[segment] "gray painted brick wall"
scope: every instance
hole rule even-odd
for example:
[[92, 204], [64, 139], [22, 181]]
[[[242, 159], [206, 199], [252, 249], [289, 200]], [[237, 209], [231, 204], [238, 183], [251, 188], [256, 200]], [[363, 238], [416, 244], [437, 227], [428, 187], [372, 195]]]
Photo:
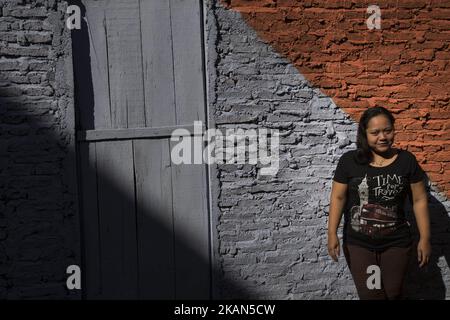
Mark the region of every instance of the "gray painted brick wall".
[[[241, 297], [287, 299], [357, 299], [355, 288], [343, 256], [334, 264], [328, 256], [326, 230], [332, 177], [339, 157], [345, 152], [355, 148], [357, 126], [332, 100], [310, 85], [288, 61], [259, 39], [254, 31], [244, 22], [239, 13], [224, 9], [218, 1], [207, 1], [207, 38], [210, 122], [220, 128], [275, 128], [280, 130], [280, 169], [275, 177], [260, 176], [258, 165], [219, 165], [213, 171], [213, 193], [215, 254], [216, 268], [223, 271], [216, 293], [218, 297]], [[437, 292], [445, 292], [450, 283], [445, 257], [450, 258], [445, 246], [434, 246], [441, 257], [424, 272], [420, 272], [413, 266], [407, 291], [410, 297], [438, 297]], [[430, 200], [430, 209], [433, 216], [441, 215], [448, 227], [449, 200], [433, 191]], [[239, 283], [247, 291], [237, 292], [227, 289], [225, 278]], [[438, 239], [447, 239], [446, 226], [439, 229], [432, 228]]]
[[332, 173], [339, 155], [353, 147], [356, 132], [352, 122], [331, 100], [309, 84], [288, 61], [273, 51], [271, 47], [260, 41], [254, 31], [249, 28], [237, 13], [224, 9], [216, 3], [210, 3], [208, 47], [209, 58], [216, 61], [209, 63], [210, 83], [209, 97], [212, 117], [218, 128], [269, 128], [278, 129], [280, 133], [280, 169], [275, 177], [260, 176], [258, 165], [218, 165], [217, 238], [217, 261], [225, 276], [241, 283], [248, 291], [244, 293], [228, 292], [225, 281], [217, 295], [223, 297], [234, 297], [239, 296], [256, 298], [294, 299], [355, 298], [355, 292], [343, 262], [331, 265], [326, 250], [326, 214], [328, 207], [327, 194], [330, 190]]
[[79, 264], [79, 230], [75, 189], [74, 134], [74, 124], [72, 90], [72, 72], [70, 32], [65, 27], [64, 17], [67, 4], [63, 1], [41, 0], [30, 1], [20, 0], [1, 0], [0, 5], [0, 290], [0, 299], [79, 298], [79, 291], [70, 292], [66, 288], [66, 268], [71, 264]]

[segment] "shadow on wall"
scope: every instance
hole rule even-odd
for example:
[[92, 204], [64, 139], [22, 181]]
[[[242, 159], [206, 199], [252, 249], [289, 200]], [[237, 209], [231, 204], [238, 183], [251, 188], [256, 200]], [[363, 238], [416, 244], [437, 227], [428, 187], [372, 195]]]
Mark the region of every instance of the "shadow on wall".
[[[94, 129], [94, 94], [91, 73], [90, 50], [90, 46], [88, 30], [88, 26], [86, 22], [86, 9], [80, 0], [72, 0], [67, 2], [70, 5], [76, 5], [80, 8], [82, 17], [81, 22], [81, 29], [79, 30], [74, 29], [71, 33], [72, 39], [72, 51], [74, 75], [74, 88], [76, 115], [76, 127], [81, 129], [81, 122], [84, 126], [84, 130]], [[82, 113], [83, 119], [80, 119], [80, 113], [79, 108], [83, 108], [84, 112]]]
[[[5, 146], [16, 146], [35, 145], [35, 153], [26, 151], [19, 152], [7, 147], [1, 149], [0, 222], [0, 299], [62, 299], [77, 298], [66, 287], [66, 267], [75, 263], [81, 266], [83, 275], [82, 294], [83, 298], [108, 299], [130, 299], [134, 298], [147, 299], [207, 299], [211, 298], [209, 274], [205, 282], [200, 283], [196, 278], [187, 278], [194, 273], [190, 268], [189, 262], [195, 262], [195, 266], [203, 270], [210, 269], [210, 261], [204, 259], [190, 244], [187, 236], [182, 235], [174, 240], [172, 230], [151, 217], [156, 215], [153, 207], [146, 208], [138, 220], [141, 239], [156, 241], [144, 243], [135, 242], [134, 252], [125, 252], [119, 247], [114, 247], [125, 235], [122, 228], [117, 234], [110, 233], [107, 243], [100, 244], [101, 251], [99, 256], [82, 257], [81, 264], [75, 252], [79, 251], [77, 242], [70, 236], [77, 232], [78, 225], [74, 218], [73, 214], [60, 209], [64, 206], [64, 201], [75, 201], [75, 199], [64, 199], [62, 194], [67, 192], [63, 183], [63, 163], [75, 158], [74, 154], [61, 147], [61, 139], [57, 132], [48, 129], [49, 123], [40, 123], [33, 106], [26, 108], [6, 97], [4, 88], [0, 88], [1, 137]], [[124, 208], [135, 208], [134, 196], [124, 192], [121, 185], [109, 178], [110, 172], [97, 172], [98, 178], [107, 189], [112, 201]], [[168, 273], [163, 258], [150, 251], [145, 255], [147, 249], [167, 248], [167, 243], [171, 244], [185, 260], [175, 262], [175, 269], [170, 270], [174, 277], [165, 282]], [[239, 284], [227, 279], [218, 271], [213, 269], [213, 276], [228, 292], [228, 297], [254, 297]], [[36, 172], [36, 168], [54, 159], [61, 170], [41, 174]], [[10, 133], [19, 122], [21, 127], [25, 125], [30, 128], [30, 132], [19, 138]], [[24, 164], [30, 161], [34, 164], [33, 174], [24, 177]], [[126, 257], [139, 256], [140, 266], [145, 270], [138, 270], [137, 261], [125, 260]], [[99, 237], [99, 232], [107, 232], [107, 229], [97, 230], [90, 228], [86, 232], [96, 232], [89, 237]], [[177, 290], [176, 297], [172, 296], [178, 281], [184, 285]], [[25, 187], [19, 191], [15, 184], [21, 184]], [[134, 210], [128, 217], [132, 218], [136, 214]], [[206, 275], [200, 275], [202, 282]], [[5, 143], [4, 138], [9, 139], [9, 143]], [[78, 190], [80, 199], [82, 190]], [[14, 121], [14, 125], [6, 124]], [[88, 265], [89, 271], [85, 272]]]
[[[409, 266], [408, 275], [405, 282], [405, 297], [408, 299], [428, 299], [438, 300], [445, 299], [447, 296], [445, 280], [449, 281], [450, 275], [447, 274], [444, 281], [444, 275], [441, 274], [442, 268], [448, 269], [450, 265], [450, 218], [445, 207], [440, 201], [430, 194], [430, 190], [428, 188], [428, 196], [430, 219], [432, 254], [429, 264], [423, 268], [419, 268], [417, 261], [417, 243], [419, 236], [411, 204], [408, 202], [407, 210], [412, 227], [414, 240], [413, 249], [413, 254]], [[428, 177], [425, 185], [429, 185]]]
[[11, 84], [0, 87], [0, 299], [79, 299], [79, 292], [66, 290], [66, 268], [70, 265], [79, 263], [79, 250], [76, 209], [76, 199], [69, 186], [68, 167], [74, 165], [74, 155], [68, 152], [66, 134], [60, 134], [57, 117], [53, 113], [56, 109], [55, 101], [45, 97], [22, 97], [21, 87]]
[[[201, 298], [211, 298], [210, 278], [216, 279], [222, 288], [227, 289], [228, 296], [253, 297], [239, 284], [228, 279], [213, 267], [211, 274], [206, 275], [206, 283], [199, 283], [196, 278], [188, 278], [193, 273], [188, 262], [192, 261], [203, 270], [211, 269], [211, 264], [190, 245], [188, 237], [182, 234], [175, 240], [172, 231], [155, 219], [154, 208], [148, 206], [137, 221], [147, 228], [141, 231], [146, 232], [141, 239], [158, 239], [156, 243], [140, 243], [134, 238], [135, 252], [126, 252], [117, 247], [107, 247], [122, 240], [123, 234], [109, 234], [110, 243], [100, 244], [101, 254], [96, 257], [78, 257], [79, 245], [74, 234], [79, 233], [76, 213], [78, 204], [73, 194], [68, 193], [66, 172], [71, 170], [68, 166], [76, 156], [64, 140], [69, 133], [61, 134], [65, 123], [59, 123], [56, 97], [38, 96], [31, 98], [24, 96], [19, 85], [8, 83], [0, 89], [0, 299], [79, 299], [79, 292], [69, 291], [66, 287], [66, 267], [75, 263], [82, 267], [83, 281], [82, 297], [86, 298], [90, 292], [94, 298], [173, 298], [173, 293], [182, 298], [198, 298], [199, 288], [207, 288], [207, 292], [201, 291]], [[79, 37], [74, 36], [74, 56], [78, 90], [84, 94], [77, 94], [77, 106], [92, 106], [93, 96], [89, 65], [89, 45], [84, 34]], [[175, 262], [175, 269], [169, 271], [172, 276], [170, 284], [163, 282], [164, 278], [157, 278], [162, 274], [168, 274], [164, 264], [158, 262], [160, 257], [149, 251], [147, 261], [142, 255], [148, 247], [163, 247], [167, 241], [187, 260]], [[102, 179], [113, 202], [120, 204], [122, 208], [135, 208], [134, 196], [124, 192], [121, 185], [111, 179], [113, 172], [97, 172], [97, 179]], [[123, 260], [127, 257], [138, 257], [140, 265], [150, 269], [138, 270], [137, 261]], [[86, 232], [96, 232], [96, 236], [109, 230], [90, 230]], [[93, 266], [92, 272], [84, 273], [86, 265]], [[183, 283], [182, 291], [176, 292], [177, 283]], [[136, 212], [132, 210], [127, 217], [134, 217]], [[122, 261], [115, 261], [115, 257], [121, 257]], [[136, 282], [129, 283], [130, 278]], [[70, 209], [66, 203], [71, 203]]]

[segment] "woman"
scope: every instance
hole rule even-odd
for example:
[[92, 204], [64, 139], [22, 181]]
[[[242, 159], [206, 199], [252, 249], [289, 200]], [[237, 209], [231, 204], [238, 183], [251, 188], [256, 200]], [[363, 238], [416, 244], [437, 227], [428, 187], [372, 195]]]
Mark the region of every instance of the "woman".
[[[357, 137], [357, 149], [347, 152], [341, 156], [334, 174], [331, 194], [328, 227], [328, 253], [336, 262], [341, 251], [337, 231], [343, 211], [344, 216], [343, 251], [357, 289], [360, 299], [401, 299], [401, 290], [412, 248], [412, 239], [409, 224], [405, 218], [403, 206], [407, 193], [411, 197], [420, 237], [417, 247], [418, 262], [421, 267], [427, 264], [431, 253], [429, 220], [427, 196], [423, 180], [424, 174], [413, 154], [405, 150], [393, 148], [395, 119], [389, 111], [382, 107], [374, 107], [366, 110], [362, 115], [359, 123]], [[379, 285], [374, 278], [379, 270], [380, 278]]]

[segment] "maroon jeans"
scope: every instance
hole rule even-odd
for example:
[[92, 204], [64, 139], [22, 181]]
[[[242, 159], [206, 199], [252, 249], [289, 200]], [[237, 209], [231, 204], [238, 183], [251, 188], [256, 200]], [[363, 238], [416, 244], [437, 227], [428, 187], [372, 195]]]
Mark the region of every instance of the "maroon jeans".
[[[403, 282], [405, 277], [409, 260], [411, 256], [411, 246], [405, 248], [395, 247], [391, 247], [381, 251], [372, 251], [360, 246], [349, 244], [344, 244], [343, 249], [345, 257], [357, 289], [358, 295], [361, 300], [388, 300], [401, 299]], [[368, 273], [368, 267], [372, 265], [378, 266], [381, 272], [381, 289], [369, 289], [367, 283], [368, 278], [374, 273]]]

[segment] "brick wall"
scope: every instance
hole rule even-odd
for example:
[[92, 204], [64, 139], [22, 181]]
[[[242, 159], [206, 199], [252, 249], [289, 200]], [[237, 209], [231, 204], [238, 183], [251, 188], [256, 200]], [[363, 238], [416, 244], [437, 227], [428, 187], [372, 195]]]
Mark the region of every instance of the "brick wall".
[[[340, 43], [338, 22], [352, 23], [339, 13], [339, 3], [353, 9], [349, 1], [312, 2], [308, 1], [208, 1], [208, 33], [209, 100], [211, 121], [219, 128], [275, 128], [280, 130], [280, 170], [275, 177], [260, 176], [258, 165], [219, 165], [213, 175], [217, 190], [214, 214], [217, 264], [225, 276], [239, 282], [249, 291], [238, 293], [227, 290], [226, 284], [218, 286], [217, 296], [289, 299], [355, 299], [357, 294], [343, 258], [335, 265], [326, 253], [326, 224], [332, 175], [340, 155], [355, 147], [357, 115], [366, 107], [378, 104], [397, 108], [398, 128], [397, 146], [406, 146], [420, 158], [424, 168], [436, 184], [431, 186], [430, 203], [434, 251], [434, 257], [427, 271], [419, 271], [413, 262], [410, 267], [410, 283], [406, 289], [411, 298], [444, 298], [450, 282], [448, 264], [450, 256], [448, 232], [450, 228], [448, 213], [450, 205], [442, 189], [447, 158], [436, 158], [445, 156], [449, 127], [445, 127], [447, 94], [442, 84], [433, 76], [429, 86], [441, 86], [442, 91], [433, 92], [421, 99], [417, 97], [385, 97], [386, 88], [394, 89], [393, 95], [405, 95], [418, 89], [401, 79], [417, 78], [424, 72], [401, 77], [399, 73], [416, 64], [396, 65], [396, 57], [406, 52], [384, 48], [377, 58], [371, 57], [371, 72], [365, 62], [368, 54], [375, 55], [375, 50], [363, 51], [377, 35], [372, 33], [365, 37], [365, 15], [358, 9], [345, 13], [359, 20], [353, 23], [360, 25], [347, 41]], [[443, 77], [448, 65], [443, 58], [448, 47], [426, 38], [424, 44], [437, 46], [431, 60], [425, 55], [419, 61], [436, 71], [435, 76]], [[353, 66], [349, 72], [337, 69], [347, 63]], [[432, 132], [441, 134], [434, 140], [426, 139]], [[428, 132], [422, 124], [437, 125]], [[416, 119], [426, 109], [430, 116]], [[427, 157], [429, 149], [433, 147], [436, 152]], [[412, 22], [406, 19], [399, 26]], [[425, 166], [425, 161], [437, 167]], [[376, 73], [379, 68], [385, 72]]]
[[72, 79], [70, 32], [64, 27], [65, 2], [61, 1], [45, 0], [0, 0], [0, 299], [77, 298], [79, 293], [66, 290], [66, 268], [71, 264], [79, 264], [79, 246], [74, 177], [75, 167], [74, 159]]
[[[209, 120], [219, 128], [272, 128], [280, 130], [280, 171], [273, 177], [260, 175], [260, 167], [252, 165], [220, 165], [211, 169], [214, 264], [221, 274], [215, 278], [215, 297], [245, 297], [291, 299], [356, 299], [354, 286], [344, 262], [332, 263], [326, 253], [326, 226], [331, 178], [339, 156], [355, 147], [356, 121], [363, 107], [381, 104], [394, 110], [399, 121], [398, 145], [406, 146], [417, 155], [433, 182], [430, 195], [434, 255], [428, 269], [420, 272], [412, 263], [408, 291], [412, 298], [444, 298], [450, 283], [448, 262], [450, 258], [448, 182], [448, 113], [448, 93], [444, 84], [448, 73], [448, 44], [445, 31], [448, 7], [445, 1], [433, 2], [432, 10], [413, 1], [402, 1], [402, 8], [390, 10], [387, 2], [381, 2], [383, 22], [405, 35], [399, 38], [389, 29], [381, 35], [374, 32], [364, 38], [357, 32], [346, 33], [348, 23], [354, 30], [363, 32], [366, 15], [363, 6], [349, 1], [227, 1], [210, 0], [206, 2], [206, 9]], [[79, 292], [68, 292], [65, 287], [66, 267], [71, 264], [80, 264], [74, 154], [74, 126], [70, 34], [64, 26], [65, 2], [48, 0], [0, 0], [0, 298], [79, 298]], [[239, 293], [226, 284], [239, 282]], [[410, 38], [410, 30], [423, 37]], [[406, 47], [419, 50], [411, 55]], [[412, 21], [425, 21], [417, 27]]]
[[378, 105], [385, 106], [396, 115], [397, 146], [406, 148], [414, 153], [433, 182], [441, 191], [450, 197], [450, 129], [448, 120], [450, 116], [450, 91], [447, 84], [450, 79], [450, 3], [444, 0], [440, 1], [406, 0], [397, 2], [382, 0], [369, 3], [381, 7], [381, 29], [369, 30], [366, 24], [368, 1], [341, 1], [333, 0], [323, 1], [269, 0], [265, 1], [247, 0], [226, 0], [227, 8], [240, 12], [247, 23], [257, 32], [258, 36], [286, 58], [315, 86], [319, 88], [357, 122], [364, 108]]

